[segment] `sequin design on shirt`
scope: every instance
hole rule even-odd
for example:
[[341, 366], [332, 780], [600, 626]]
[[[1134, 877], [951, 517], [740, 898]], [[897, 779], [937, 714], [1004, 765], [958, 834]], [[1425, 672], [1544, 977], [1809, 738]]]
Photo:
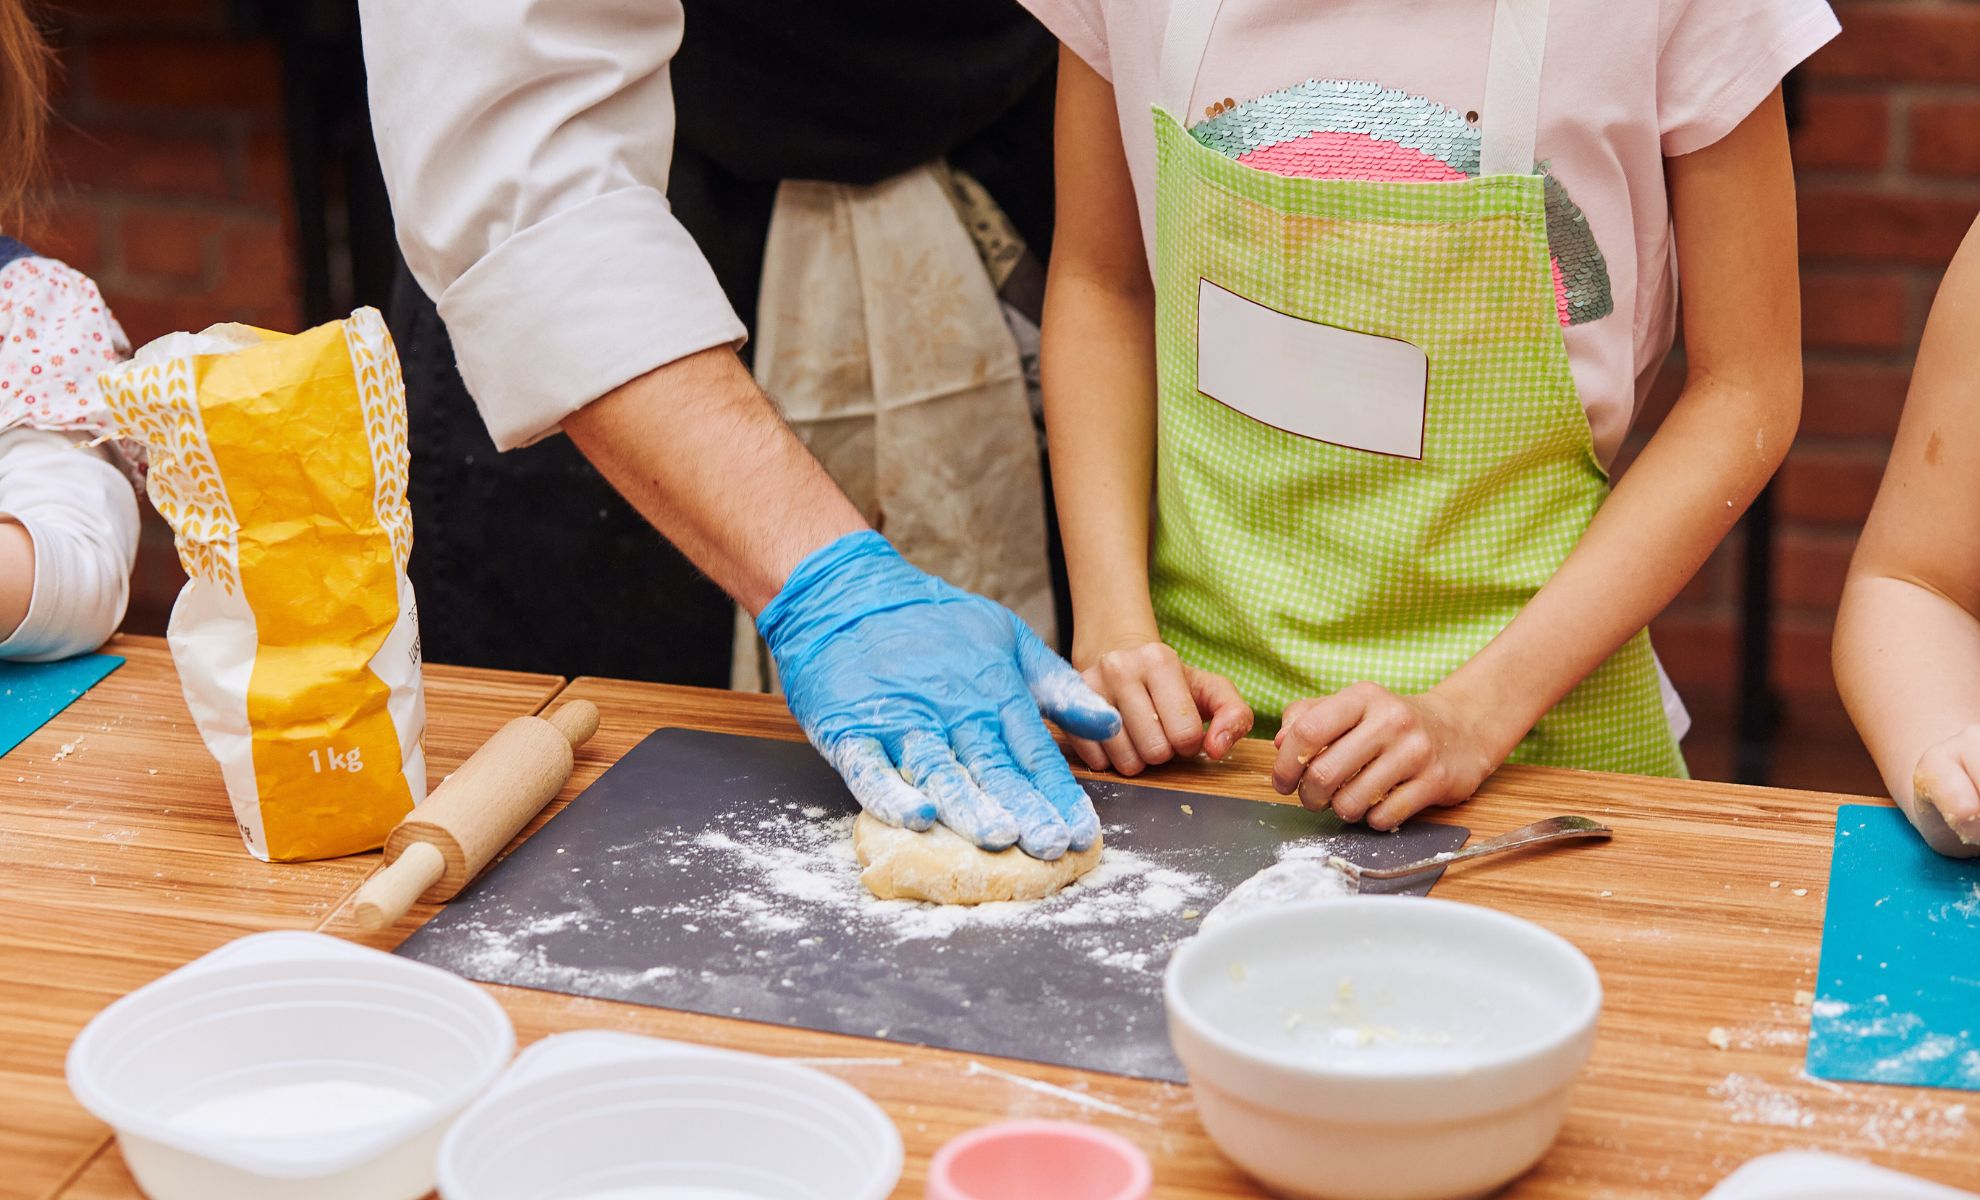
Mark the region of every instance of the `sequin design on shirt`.
[[[1424, 98], [1364, 81], [1311, 80], [1246, 102], [1224, 106], [1190, 130], [1200, 143], [1258, 169], [1276, 174], [1331, 179], [1432, 182], [1461, 180], [1478, 175], [1481, 149], [1480, 130], [1462, 114]], [[1614, 306], [1607, 265], [1584, 215], [1543, 161], [1538, 168], [1544, 179], [1545, 207], [1558, 310], [1562, 325], [1578, 325], [1610, 315]]]

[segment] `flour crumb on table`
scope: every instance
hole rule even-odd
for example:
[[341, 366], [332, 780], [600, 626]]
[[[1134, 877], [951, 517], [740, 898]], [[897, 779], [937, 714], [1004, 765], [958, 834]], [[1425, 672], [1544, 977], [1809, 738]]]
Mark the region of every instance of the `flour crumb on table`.
[[1186, 815], [1194, 816], [1194, 811], [1192, 806], [1188, 804], [1180, 804], [1180, 810]]
[[1731, 1034], [1726, 1028], [1715, 1026], [1710, 1029], [1706, 1036], [1707, 1042], [1716, 1049], [1723, 1051], [1729, 1049], [1731, 1045]]
[[[1903, 1092], [1893, 1096], [1886, 1089], [1846, 1088], [1799, 1072], [1791, 1086], [1735, 1072], [1709, 1088], [1709, 1094], [1722, 1102], [1731, 1124], [1818, 1131], [1825, 1148], [1844, 1153], [1866, 1149], [1925, 1148], [1964, 1145], [1977, 1131], [1964, 1103], [1941, 1106], [1920, 1105]], [[1801, 1085], [1822, 1089], [1825, 1095], [1808, 1099]]]

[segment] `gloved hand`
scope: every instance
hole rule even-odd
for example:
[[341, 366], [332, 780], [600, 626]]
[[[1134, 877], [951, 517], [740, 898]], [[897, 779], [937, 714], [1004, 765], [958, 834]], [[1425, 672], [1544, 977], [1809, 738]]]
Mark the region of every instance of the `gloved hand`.
[[1097, 815], [1040, 718], [1040, 709], [1074, 736], [1100, 740], [1119, 731], [1119, 715], [1009, 610], [912, 567], [876, 532], [860, 532], [839, 538], [804, 559], [757, 621], [776, 662], [790, 709], [813, 744], [834, 765], [865, 810], [891, 824], [922, 831], [938, 820], [981, 848], [994, 851], [1014, 845], [1047, 861], [1091, 846], [1100, 833]]

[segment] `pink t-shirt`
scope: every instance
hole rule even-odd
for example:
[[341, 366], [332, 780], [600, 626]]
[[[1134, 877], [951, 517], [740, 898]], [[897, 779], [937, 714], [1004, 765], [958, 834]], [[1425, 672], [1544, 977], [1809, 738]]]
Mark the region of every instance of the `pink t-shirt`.
[[[1672, 344], [1677, 302], [1673, 236], [1663, 159], [1711, 146], [1753, 111], [1788, 71], [1839, 32], [1825, 0], [1552, 0], [1542, 74], [1536, 156], [1545, 166], [1555, 282], [1572, 370], [1603, 463], [1613, 461], [1644, 391]], [[1204, 143], [1269, 172], [1337, 177], [1451, 179], [1477, 173], [1475, 116], [1482, 105], [1494, 9], [1493, 0], [1224, 0], [1184, 120]], [[1153, 256], [1154, 152], [1152, 117], [1167, 0], [1021, 0], [1067, 47], [1113, 83], [1147, 244]], [[1204, 110], [1227, 100], [1235, 104], [1209, 118]]]

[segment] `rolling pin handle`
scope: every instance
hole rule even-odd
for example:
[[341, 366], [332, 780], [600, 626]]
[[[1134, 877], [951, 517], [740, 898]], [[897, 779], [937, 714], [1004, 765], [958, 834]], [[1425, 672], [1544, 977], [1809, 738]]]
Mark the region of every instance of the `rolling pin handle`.
[[373, 875], [358, 891], [355, 902], [356, 917], [365, 929], [378, 930], [395, 923], [405, 915], [420, 896], [441, 879], [447, 865], [441, 850], [426, 842], [414, 841], [392, 862]]
[[546, 719], [565, 736], [574, 751], [585, 743], [597, 730], [599, 723], [599, 711], [593, 702], [579, 699], [567, 703]]

